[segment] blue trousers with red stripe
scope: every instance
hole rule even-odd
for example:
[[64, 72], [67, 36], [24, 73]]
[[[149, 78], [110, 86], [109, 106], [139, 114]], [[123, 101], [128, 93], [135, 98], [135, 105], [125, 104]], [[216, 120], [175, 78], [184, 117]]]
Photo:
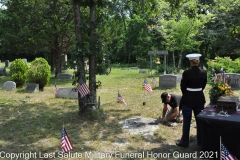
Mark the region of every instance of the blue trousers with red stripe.
[[197, 144], [200, 145], [201, 145], [201, 136], [200, 125], [199, 127], [198, 122], [196, 118], [199, 113], [204, 109], [204, 105], [200, 107], [191, 107], [187, 105], [183, 105], [182, 108], [183, 120], [182, 137], [180, 143], [182, 146], [187, 147], [188, 147], [189, 143], [189, 138], [190, 128], [192, 116], [192, 110], [193, 112], [195, 117], [197, 128]]

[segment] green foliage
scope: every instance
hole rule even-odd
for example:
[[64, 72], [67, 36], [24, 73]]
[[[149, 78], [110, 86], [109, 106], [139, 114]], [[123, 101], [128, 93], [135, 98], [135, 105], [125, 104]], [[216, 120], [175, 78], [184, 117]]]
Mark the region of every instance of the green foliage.
[[48, 83], [50, 79], [51, 72], [50, 71], [50, 67], [47, 61], [43, 58], [35, 58], [35, 60], [31, 62], [31, 63], [28, 74], [28, 81], [32, 83], [36, 83], [39, 84], [39, 89], [42, 90], [44, 89], [44, 85], [45, 87]]
[[[216, 57], [212, 60], [210, 60], [207, 62], [209, 70], [210, 69], [215, 69], [216, 71], [220, 71], [221, 68], [225, 68], [223, 69], [228, 73], [240, 73], [240, 60], [239, 58], [234, 60], [233, 60], [229, 57]], [[209, 72], [208, 73], [209, 75]]]
[[25, 83], [27, 79], [27, 75], [28, 67], [26, 63], [21, 59], [16, 59], [11, 63], [10, 68], [11, 76], [12, 80], [16, 83], [16, 87], [22, 87]]

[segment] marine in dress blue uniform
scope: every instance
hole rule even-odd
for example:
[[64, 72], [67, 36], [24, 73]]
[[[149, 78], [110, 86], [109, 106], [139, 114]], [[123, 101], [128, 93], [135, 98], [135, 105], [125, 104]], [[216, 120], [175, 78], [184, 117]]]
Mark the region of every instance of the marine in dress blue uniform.
[[189, 59], [191, 67], [192, 68], [183, 72], [180, 87], [181, 85], [182, 96], [181, 103], [182, 105], [183, 123], [182, 137], [180, 141], [180, 142], [176, 144], [181, 147], [188, 147], [189, 145], [189, 135], [192, 116], [192, 110], [193, 112], [196, 120], [197, 128], [197, 141], [198, 145], [201, 145], [201, 132], [196, 118], [199, 113], [204, 109], [204, 106], [206, 102], [205, 97], [203, 91], [205, 88], [207, 81], [207, 75], [206, 71], [202, 69], [198, 66], [200, 62], [199, 58], [202, 54], [188, 54], [186, 57]]

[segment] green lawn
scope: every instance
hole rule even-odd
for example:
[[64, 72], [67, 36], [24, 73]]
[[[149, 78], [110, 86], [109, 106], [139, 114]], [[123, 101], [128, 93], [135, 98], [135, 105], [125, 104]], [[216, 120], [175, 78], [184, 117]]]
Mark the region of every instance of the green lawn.
[[[87, 155], [91, 152], [105, 153], [130, 153], [151, 152], [159, 155], [171, 153], [175, 151], [178, 152], [189, 153], [199, 151], [200, 147], [192, 146], [186, 150], [175, 146], [175, 142], [181, 138], [181, 124], [176, 127], [169, 127], [159, 124], [159, 128], [150, 140], [139, 135], [131, 135], [122, 129], [119, 121], [138, 116], [142, 116], [152, 118], [157, 118], [161, 116], [162, 106], [160, 96], [163, 91], [180, 94], [179, 83], [177, 88], [164, 90], [158, 88], [154, 88], [153, 92], [149, 93], [142, 89], [142, 84], [145, 77], [151, 84], [151, 78], [148, 73], [139, 74], [137, 70], [122, 70], [114, 67], [109, 75], [96, 76], [102, 83], [102, 87], [97, 90], [97, 96], [101, 96], [101, 106], [100, 111], [92, 113], [90, 112], [80, 116], [78, 114], [78, 101], [75, 99], [65, 99], [55, 98], [54, 91], [54, 83], [56, 82], [59, 88], [64, 87], [71, 87], [72, 80], [59, 80], [52, 77], [49, 84], [45, 87], [44, 91], [35, 93], [25, 93], [24, 87], [13, 91], [8, 91], [0, 90], [1, 97], [0, 100], [0, 148], [1, 156], [7, 156], [11, 153], [22, 153], [26, 159], [27, 153], [32, 153], [31, 158], [43, 159], [44, 157], [49, 159], [74, 159], [74, 156], [82, 156], [81, 159], [88, 159]], [[71, 158], [69, 154], [65, 155], [58, 154], [61, 149], [61, 129], [64, 126], [73, 144], [74, 148], [71, 152]], [[196, 145], [196, 129], [191, 126], [191, 142]], [[118, 90], [128, 105], [117, 103], [117, 96]], [[1, 76], [0, 80], [1, 87], [5, 81], [11, 80], [11, 76]], [[208, 87], [204, 92], [207, 100], [207, 104], [209, 103], [208, 92]], [[146, 106], [141, 105], [145, 100]], [[25, 103], [21, 102], [24, 100], [28, 101]], [[121, 141], [125, 143], [115, 143]]]

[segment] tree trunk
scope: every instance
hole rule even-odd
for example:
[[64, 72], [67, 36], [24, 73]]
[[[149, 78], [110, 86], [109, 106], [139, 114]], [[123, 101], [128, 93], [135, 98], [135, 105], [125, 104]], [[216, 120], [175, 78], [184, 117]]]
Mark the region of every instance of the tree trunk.
[[173, 60], [172, 58], [173, 62], [173, 67], [175, 71], [176, 68], [175, 59], [174, 48], [173, 50], [172, 56]]
[[57, 75], [59, 72], [60, 74], [62, 70], [61, 69], [61, 60], [62, 62], [61, 54], [59, 52], [58, 40], [58, 36], [55, 35], [54, 40], [51, 47], [51, 52], [53, 56], [53, 62], [55, 69], [55, 77], [57, 77]]
[[177, 72], [180, 72], [182, 60], [182, 50], [179, 55], [179, 62], [178, 63]]
[[[78, 50], [80, 50], [80, 48], [83, 48], [81, 29], [81, 21], [80, 14], [81, 16], [80, 7], [80, 1], [78, 0], [73, 0], [74, 19], [75, 28], [76, 42], [77, 57], [80, 57], [77, 60], [77, 66], [78, 64], [77, 71], [78, 81], [81, 77], [85, 83], [86, 82], [85, 79], [84, 60], [84, 57], [82, 52]], [[79, 114], [81, 114], [84, 110], [85, 105], [84, 105], [87, 100], [87, 96], [86, 96], [82, 98], [81, 97], [78, 91], [78, 100], [79, 110]]]
[[96, 103], [96, 66], [95, 62], [96, 54], [96, 49], [95, 43], [96, 45], [95, 34], [95, 29], [96, 11], [96, 4], [94, 0], [90, 0], [90, 53], [91, 51], [89, 58], [89, 85], [91, 93], [90, 98], [92, 101], [92, 103]]

